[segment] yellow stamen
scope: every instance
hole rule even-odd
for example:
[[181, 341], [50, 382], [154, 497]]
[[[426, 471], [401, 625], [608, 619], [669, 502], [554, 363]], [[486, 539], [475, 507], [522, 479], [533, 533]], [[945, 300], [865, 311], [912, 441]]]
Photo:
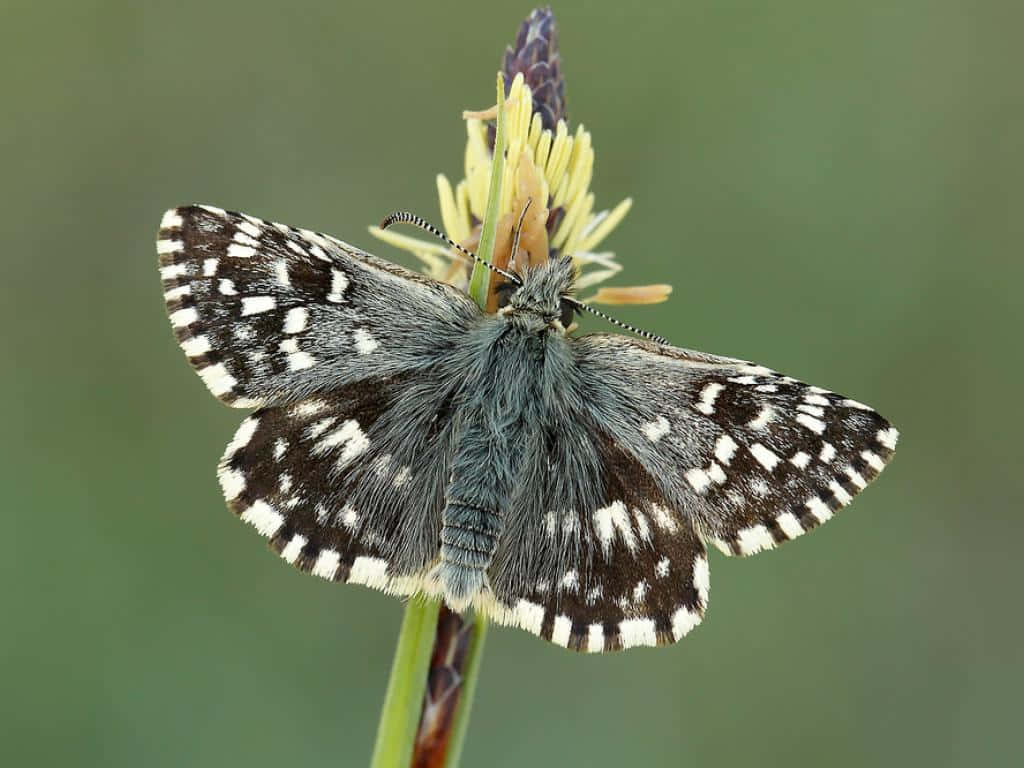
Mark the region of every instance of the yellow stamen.
[[602, 287], [593, 295], [582, 300], [586, 303], [598, 303], [618, 305], [633, 304], [651, 304], [665, 302], [672, 291], [672, 286], [665, 284], [654, 284], [645, 286], [628, 286]]

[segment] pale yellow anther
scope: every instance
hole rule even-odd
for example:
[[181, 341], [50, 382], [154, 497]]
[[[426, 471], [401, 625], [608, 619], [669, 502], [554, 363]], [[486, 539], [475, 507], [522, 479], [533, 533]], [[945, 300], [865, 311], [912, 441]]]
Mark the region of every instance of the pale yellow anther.
[[[507, 260], [510, 256], [510, 237], [528, 198], [532, 204], [524, 224], [519, 259], [528, 254], [531, 263], [541, 263], [553, 248], [572, 256], [578, 272], [577, 289], [592, 286], [615, 275], [622, 268], [612, 253], [593, 251], [623, 219], [633, 203], [628, 197], [610, 211], [594, 212], [595, 198], [590, 191], [595, 157], [591, 134], [580, 124], [571, 136], [565, 121], [560, 119], [553, 130], [544, 129], [540, 113], [534, 113], [532, 92], [520, 74], [512, 81], [506, 101], [507, 149], [499, 196], [499, 226], [508, 231], [499, 234]], [[447, 177], [439, 174], [436, 180], [442, 225], [450, 238], [474, 248], [488, 195], [492, 154], [487, 142], [488, 128], [485, 121], [495, 118], [497, 107], [484, 111], [465, 111], [467, 138], [464, 155], [464, 178], [453, 187]], [[417, 256], [431, 276], [464, 285], [466, 271], [463, 262], [444, 245], [373, 228], [369, 231], [377, 237]], [[599, 289], [593, 300], [606, 303], [652, 303], [665, 300], [671, 289], [668, 285]], [[558, 224], [550, 234], [546, 229], [549, 209], [561, 208]]]
[[611, 212], [607, 214], [593, 230], [585, 236], [579, 246], [580, 251], [590, 251], [600, 243], [625, 217], [632, 205], [632, 198], [626, 198], [617, 205]]

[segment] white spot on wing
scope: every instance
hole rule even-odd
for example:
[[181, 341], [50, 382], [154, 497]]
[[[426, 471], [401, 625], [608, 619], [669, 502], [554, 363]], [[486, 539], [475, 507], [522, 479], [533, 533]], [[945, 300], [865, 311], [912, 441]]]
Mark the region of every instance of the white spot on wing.
[[798, 450], [789, 460], [789, 462], [799, 469], [803, 469], [807, 467], [811, 458], [809, 454]]
[[694, 407], [699, 411], [705, 414], [709, 415], [714, 413], [714, 402], [720, 392], [724, 389], [724, 384], [713, 382], [705, 386], [700, 395], [699, 401]]
[[258, 500], [241, 514], [241, 519], [254, 527], [262, 535], [269, 538], [274, 535], [284, 522], [284, 517], [264, 501]]
[[242, 316], [247, 316], [261, 313], [273, 310], [276, 306], [276, 301], [274, 297], [270, 296], [247, 296], [242, 298]]
[[693, 574], [694, 586], [698, 594], [699, 599], [702, 606], [706, 606], [709, 598], [710, 578], [708, 561], [704, 555], [698, 555], [695, 559], [693, 570]]
[[747, 555], [753, 554], [764, 550], [773, 548], [775, 544], [774, 540], [768, 530], [764, 525], [759, 524], [738, 531], [736, 539], [741, 553]]
[[822, 434], [825, 429], [825, 423], [814, 417], [804, 413], [798, 413], [795, 420], [808, 429], [817, 434]]
[[789, 539], [794, 539], [805, 532], [803, 527], [798, 518], [790, 512], [785, 512], [777, 517], [776, 521], [780, 528]]
[[878, 431], [876, 438], [879, 443], [890, 450], [894, 450], [899, 436], [898, 431], [894, 428], [890, 428]]
[[640, 580], [635, 586], [633, 591], [632, 598], [634, 603], [640, 603], [644, 600], [649, 589], [649, 585], [646, 580]]
[[333, 580], [336, 574], [340, 564], [340, 556], [338, 552], [332, 549], [324, 549], [319, 554], [312, 570], [313, 574], [327, 580]]
[[284, 333], [289, 334], [296, 334], [305, 330], [307, 326], [308, 316], [308, 310], [303, 306], [291, 308], [286, 315], [284, 326]]
[[166, 280], [175, 279], [179, 277], [185, 276], [189, 273], [188, 264], [182, 263], [180, 264], [174, 264], [165, 266], [160, 268], [161, 279]]
[[159, 255], [168, 254], [182, 251], [184, 248], [184, 243], [180, 240], [170, 240], [164, 239], [157, 241], [157, 251]]
[[307, 538], [299, 534], [295, 534], [293, 537], [281, 552], [281, 557], [289, 563], [294, 563], [301, 553], [302, 549], [307, 544]]
[[388, 579], [386, 574], [387, 564], [385, 560], [372, 557], [360, 556], [354, 561], [348, 579], [348, 583], [362, 584], [374, 588], [382, 589], [386, 586]]
[[369, 447], [369, 441], [356, 420], [349, 419], [344, 421], [341, 427], [324, 437], [314, 448], [312, 453], [320, 455], [328, 452], [340, 446], [342, 450], [338, 465], [343, 465], [362, 453]]
[[698, 493], [702, 492], [711, 484], [711, 479], [705, 470], [698, 468], [693, 468], [686, 471], [685, 478]]
[[235, 378], [229, 374], [223, 363], [218, 363], [199, 370], [198, 374], [205, 383], [213, 395], [219, 396], [227, 393], [231, 391], [237, 382]]
[[289, 369], [294, 371], [306, 369], [312, 367], [316, 361], [312, 356], [298, 348], [298, 341], [294, 338], [289, 338], [279, 343], [279, 349], [288, 355], [288, 359]]
[[642, 427], [643, 431], [651, 442], [656, 442], [670, 432], [670, 425], [667, 419], [663, 416], [659, 416], [655, 421], [649, 422]]
[[880, 472], [884, 467], [884, 463], [878, 455], [870, 451], [866, 450], [861, 452], [861, 458], [865, 460], [873, 469]]
[[516, 619], [519, 626], [535, 635], [540, 634], [544, 616], [544, 607], [521, 598], [516, 607]]
[[780, 460], [778, 456], [769, 449], [760, 443], [754, 443], [749, 447], [749, 451], [760, 464], [769, 472], [773, 470]]
[[224, 459], [226, 460], [232, 457], [239, 450], [247, 445], [251, 440], [259, 424], [259, 419], [254, 416], [250, 416], [243, 420], [232, 439], [225, 450]]
[[555, 618], [552, 634], [551, 641], [556, 644], [563, 647], [567, 647], [571, 636], [572, 621], [567, 615], [560, 615]]
[[604, 633], [602, 624], [595, 623], [588, 626], [588, 634], [586, 650], [591, 653], [595, 653], [603, 651], [604, 645]]
[[275, 273], [278, 283], [283, 287], [291, 287], [287, 264], [284, 259], [280, 259], [275, 264]]
[[673, 614], [672, 621], [672, 630], [674, 639], [677, 641], [690, 632], [693, 628], [699, 624], [701, 620], [699, 615], [683, 605]]
[[675, 533], [678, 529], [678, 524], [669, 510], [664, 507], [655, 504], [651, 504], [650, 511], [657, 526], [670, 534]]
[[727, 466], [733, 457], [738, 446], [736, 442], [727, 434], [723, 434], [717, 439], [714, 454], [716, 459]]
[[630, 619], [620, 622], [619, 627], [620, 638], [623, 648], [627, 648], [639, 646], [653, 646], [657, 644], [655, 623], [653, 619]]
[[218, 477], [222, 490], [224, 496], [227, 501], [231, 501], [237, 498], [244, 489], [246, 485], [244, 476], [240, 473], [226, 466], [223, 466], [218, 469]]
[[219, 292], [223, 295], [237, 295], [237, 291], [232, 280], [225, 278], [219, 281], [218, 286]]
[[360, 354], [370, 354], [378, 348], [379, 344], [369, 332], [364, 328], [357, 328], [354, 332], [353, 336], [357, 352]]
[[227, 249], [226, 255], [230, 258], [252, 258], [256, 253], [256, 249], [252, 247], [232, 242]]
[[862, 489], [867, 486], [867, 482], [852, 466], [848, 465], [842, 469], [853, 484]]
[[165, 212], [160, 223], [160, 228], [165, 229], [178, 228], [182, 226], [183, 221], [176, 209], [172, 209]]
[[634, 552], [636, 545], [635, 536], [631, 526], [627, 510], [622, 501], [614, 501], [609, 505], [595, 511], [593, 516], [595, 525], [595, 529], [601, 542], [602, 548], [607, 555], [610, 549], [617, 529], [630, 552]]
[[187, 295], [191, 294], [191, 284], [186, 284], [174, 288], [165, 292], [164, 294], [164, 298], [166, 302], [177, 300]]
[[866, 411], [874, 411], [871, 407], [852, 399], [844, 399], [841, 404], [846, 407], [848, 407]]
[[326, 297], [328, 301], [335, 303], [340, 303], [344, 301], [343, 295], [349, 285], [349, 280], [347, 276], [343, 271], [336, 269], [332, 269], [332, 280], [330, 293]]
[[828, 521], [832, 516], [832, 512], [826, 504], [817, 496], [812, 496], [805, 504], [813, 516], [821, 523]]
[[215, 276], [218, 263], [218, 258], [208, 258], [203, 261], [203, 276], [208, 277]]
[[578, 578], [578, 574], [576, 570], [570, 570], [566, 572], [561, 581], [563, 589], [574, 592], [578, 589], [579, 583]]
[[259, 237], [261, 231], [259, 227], [254, 224], [250, 221], [243, 221], [238, 224], [238, 229], [253, 238]]
[[211, 347], [208, 337], [204, 335], [200, 335], [186, 340], [181, 343], [181, 347], [188, 357], [198, 357], [210, 351]]
[[655, 571], [657, 578], [663, 578], [668, 575], [670, 568], [670, 561], [668, 557], [664, 557], [656, 565]]
[[819, 454], [819, 460], [824, 463], [830, 463], [836, 455], [836, 451], [833, 445], [828, 442], [823, 442], [821, 450]]
[[852, 501], [852, 497], [838, 482], [833, 480], [829, 484], [829, 488], [833, 493], [840, 504], [845, 506]]
[[748, 427], [752, 429], [764, 429], [772, 419], [774, 412], [771, 406], [764, 406], [756, 417], [747, 424]]
[[198, 313], [194, 306], [174, 311], [169, 317], [173, 327], [185, 327], [198, 320]]

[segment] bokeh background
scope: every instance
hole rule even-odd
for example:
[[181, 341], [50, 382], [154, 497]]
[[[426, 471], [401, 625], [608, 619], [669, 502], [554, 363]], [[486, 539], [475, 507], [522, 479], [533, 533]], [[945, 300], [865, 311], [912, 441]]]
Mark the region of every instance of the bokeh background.
[[[491, 632], [463, 763], [468, 766], [1009, 765], [1020, 759], [1022, 520], [1020, 357], [1024, 156], [1019, 3], [919, 0], [849, 3], [690, 0], [684, 3], [560, 2], [556, 6], [572, 124], [582, 120], [594, 133], [598, 205], [632, 195], [636, 206], [608, 243], [627, 265], [624, 282], [672, 282], [676, 291], [667, 305], [623, 308], [617, 315], [689, 346], [753, 359], [878, 406], [904, 433], [894, 463], [849, 512], [807, 538], [751, 560], [712, 556], [712, 605], [705, 624], [678, 646], [602, 657], [577, 657], [512, 629]], [[0, 11], [0, 355], [0, 472], [4, 529], [0, 574], [0, 764], [11, 765], [152, 766], [359, 766], [367, 763], [403, 607], [364, 588], [329, 585], [286, 567], [224, 509], [214, 466], [242, 414], [219, 406], [184, 362], [164, 316], [153, 242], [159, 216], [168, 206], [198, 200], [332, 233], [400, 260], [365, 232], [389, 210], [406, 207], [439, 221], [433, 174], [460, 175], [464, 134], [459, 110], [492, 103], [494, 72], [529, 5], [437, 2], [408, 4], [143, 2], [5, 3]]]

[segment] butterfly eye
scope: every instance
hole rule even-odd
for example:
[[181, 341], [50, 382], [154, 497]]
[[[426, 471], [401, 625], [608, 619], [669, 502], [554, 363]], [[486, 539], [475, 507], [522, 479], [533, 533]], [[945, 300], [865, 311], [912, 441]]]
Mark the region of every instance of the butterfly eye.
[[576, 310], [575, 305], [565, 297], [561, 298], [560, 308], [561, 312], [560, 317], [560, 322], [564, 328], [568, 328], [572, 323], [574, 318], [574, 314]]
[[511, 297], [520, 286], [512, 282], [508, 281], [502, 283], [496, 288], [496, 292], [499, 308], [507, 306], [510, 302]]

